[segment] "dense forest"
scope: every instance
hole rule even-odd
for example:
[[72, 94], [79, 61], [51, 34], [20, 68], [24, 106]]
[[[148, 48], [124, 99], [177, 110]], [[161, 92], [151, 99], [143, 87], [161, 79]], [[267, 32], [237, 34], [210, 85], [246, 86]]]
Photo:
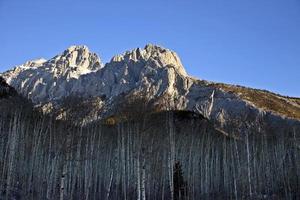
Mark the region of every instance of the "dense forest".
[[55, 120], [48, 116], [20, 108], [16, 109], [3, 109], [0, 115], [0, 192], [0, 199], [117, 199], [226, 199], [300, 199], [300, 152], [299, 139], [296, 134], [299, 130], [289, 131], [279, 134], [249, 133], [242, 133], [238, 136], [227, 135], [215, 129], [209, 121], [202, 116], [191, 112], [179, 111], [154, 112], [132, 117], [127, 120], [118, 120], [111, 118], [83, 126], [76, 126], [69, 123]]

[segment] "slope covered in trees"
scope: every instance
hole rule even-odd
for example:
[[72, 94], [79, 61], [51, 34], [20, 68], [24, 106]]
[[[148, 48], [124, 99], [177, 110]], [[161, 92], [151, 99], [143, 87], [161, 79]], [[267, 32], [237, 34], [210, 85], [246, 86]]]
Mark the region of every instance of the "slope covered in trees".
[[206, 199], [216, 199], [269, 198], [273, 197], [287, 199], [294, 199], [299, 197], [300, 177], [300, 150], [297, 136], [298, 130], [290, 131], [282, 135], [255, 134], [249, 133], [240, 137], [229, 136], [217, 131], [209, 121], [200, 115], [191, 112], [173, 111], [140, 114], [116, 123], [99, 122], [83, 127], [71, 125], [66, 122], [56, 121], [48, 117], [35, 112], [23, 111], [19, 109], [4, 117], [3, 111], [0, 120], [0, 181], [1, 198], [16, 199]]

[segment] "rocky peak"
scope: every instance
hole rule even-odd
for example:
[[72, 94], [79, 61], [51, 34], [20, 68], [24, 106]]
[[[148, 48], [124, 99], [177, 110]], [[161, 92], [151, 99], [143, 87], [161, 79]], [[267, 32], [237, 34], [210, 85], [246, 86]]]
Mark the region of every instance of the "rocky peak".
[[77, 71], [83, 73], [83, 74], [100, 69], [102, 66], [100, 59], [95, 53], [90, 52], [90, 51], [87, 46], [81, 45], [83, 46], [76, 46], [74, 45], [65, 50], [62, 54], [56, 56], [48, 61], [50, 63], [57, 68], [64, 69], [71, 68], [73, 72], [74, 71]]
[[[47, 61], [43, 60], [33, 61], [28, 62], [25, 66], [37, 66], [35, 67], [22, 67], [3, 73], [3, 76], [9, 84], [13, 86], [23, 95], [30, 99], [35, 103], [44, 103], [61, 100], [71, 95], [79, 95], [83, 97], [106, 95], [108, 99], [130, 91], [139, 92], [146, 92], [152, 96], [157, 96], [167, 93], [172, 96], [178, 93], [177, 87], [186, 92], [187, 87], [185, 80], [188, 76], [179, 58], [176, 53], [168, 49], [155, 45], [148, 44], [143, 48], [138, 48], [113, 57], [111, 61], [102, 67], [99, 57], [94, 53], [90, 52], [86, 46], [71, 46], [60, 54]], [[178, 86], [183, 84], [185, 86]]]
[[71, 46], [60, 54], [47, 61], [41, 59], [30, 61], [4, 73], [2, 75], [6, 82], [14, 87], [22, 95], [30, 99], [35, 103], [54, 100], [63, 98], [69, 95], [72, 91], [73, 83], [82, 76], [101, 69], [102, 65], [98, 56], [94, 53], [90, 52], [86, 46]]
[[34, 60], [28, 61], [23, 65], [20, 67], [26, 67], [24, 68], [29, 67], [38, 67], [43, 65], [43, 62], [44, 64], [47, 60], [43, 58], [38, 58], [40, 59], [36, 59]]
[[180, 60], [180, 59], [176, 53], [170, 50], [157, 45], [147, 44], [144, 48], [144, 49], [137, 48], [131, 51], [127, 51], [123, 54], [114, 56], [111, 61], [112, 62], [145, 62], [152, 63], [152, 66], [155, 66], [159, 68], [167, 67], [171, 67], [175, 69], [178, 73], [179, 74], [183, 76], [187, 76], [187, 74]]

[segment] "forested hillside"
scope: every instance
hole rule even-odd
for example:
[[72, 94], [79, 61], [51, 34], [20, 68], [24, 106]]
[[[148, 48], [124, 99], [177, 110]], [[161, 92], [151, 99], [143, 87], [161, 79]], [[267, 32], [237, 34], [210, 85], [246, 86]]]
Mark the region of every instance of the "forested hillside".
[[262, 134], [249, 134], [243, 137], [235, 137], [227, 136], [215, 129], [209, 121], [201, 116], [190, 112], [180, 111], [171, 111], [147, 114], [116, 123], [106, 120], [83, 127], [76, 127], [65, 122], [56, 121], [48, 117], [35, 112], [24, 112], [20, 110], [6, 115], [2, 112], [0, 120], [0, 158], [0, 173], [1, 199], [153, 199], [215, 199], [270, 198], [295, 199], [299, 197], [300, 177], [300, 151], [295, 132], [288, 132], [284, 135], [278, 136]]

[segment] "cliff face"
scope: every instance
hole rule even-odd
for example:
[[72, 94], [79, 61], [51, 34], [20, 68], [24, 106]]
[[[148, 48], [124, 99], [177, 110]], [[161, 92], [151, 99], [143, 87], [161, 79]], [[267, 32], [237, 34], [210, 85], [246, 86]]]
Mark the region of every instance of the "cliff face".
[[61, 54], [56, 56], [49, 60], [40, 59], [26, 62], [25, 64], [18, 66], [1, 75], [6, 79], [7, 83], [14, 87], [19, 93], [30, 99], [35, 103], [53, 101], [60, 99], [69, 95], [71, 89], [71, 85], [82, 75], [90, 73], [102, 67], [99, 58], [94, 54], [90, 52], [86, 46], [72, 46]]
[[42, 59], [28, 62], [2, 74], [6, 81], [15, 88], [21, 94], [33, 101], [43, 112], [55, 115], [57, 119], [72, 119], [75, 124], [85, 124], [117, 114], [118, 107], [121, 99], [128, 99], [141, 96], [161, 110], [185, 110], [199, 113], [212, 121], [216, 127], [228, 134], [239, 134], [247, 131], [256, 132], [276, 131], [281, 133], [288, 127], [299, 126], [300, 112], [299, 99], [285, 97], [268, 92], [237, 86], [221, 84], [196, 79], [189, 76], [186, 72], [177, 54], [170, 50], [154, 45], [148, 45], [143, 49], [138, 48], [113, 57], [109, 63], [103, 65], [97, 55], [93, 53], [85, 46], [72, 46], [61, 54], [47, 61]]

